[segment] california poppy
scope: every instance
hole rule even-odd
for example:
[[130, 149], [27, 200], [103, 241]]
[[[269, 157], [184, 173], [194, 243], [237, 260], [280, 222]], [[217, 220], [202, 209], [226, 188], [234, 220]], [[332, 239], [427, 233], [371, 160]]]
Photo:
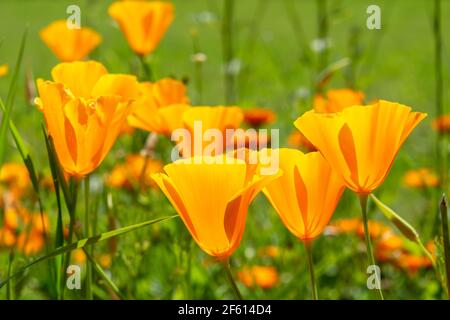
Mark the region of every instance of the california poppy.
[[98, 33], [91, 29], [86, 27], [82, 27], [78, 29], [72, 29], [68, 28], [66, 20], [59, 20], [52, 23], [48, 26], [40, 31], [40, 36], [47, 46], [51, 49], [61, 62], [70, 62], [84, 59], [89, 53], [99, 45], [102, 39]]
[[91, 61], [58, 64], [52, 71], [53, 81], [38, 80], [39, 97], [36, 101], [39, 108], [43, 111], [49, 133], [53, 140], [58, 158], [63, 168], [68, 174], [79, 177], [87, 175], [99, 165], [113, 145], [127, 117], [131, 111], [130, 105], [139, 93], [137, 80], [134, 76], [108, 74], [105, 68], [99, 63]]
[[174, 5], [168, 2], [156, 1], [117, 1], [112, 4], [108, 10], [109, 15], [118, 23], [128, 42], [133, 51], [142, 56], [147, 55], [154, 51], [170, 25], [174, 18]]
[[425, 118], [426, 114], [418, 112], [412, 112], [410, 107], [396, 103], [380, 100], [377, 104], [366, 106], [356, 106], [345, 108], [341, 113], [325, 114], [312, 111], [307, 112], [295, 121], [295, 125], [316, 148], [320, 151], [330, 164], [343, 178], [348, 188], [359, 194], [369, 194], [379, 186], [385, 179], [400, 148], [413, 129]]
[[[383, 183], [400, 148], [413, 129], [425, 118], [426, 114], [418, 112], [412, 112], [410, 107], [396, 103], [380, 100], [374, 104], [367, 106], [354, 106], [346, 108], [337, 113], [320, 113], [316, 111], [309, 111], [295, 121], [295, 125], [305, 136], [323, 155], [344, 181], [347, 187], [358, 194], [362, 212], [367, 250], [370, 265], [374, 265], [375, 261], [371, 243], [367, 212], [367, 198], [370, 193]], [[383, 294], [379, 285], [377, 291], [379, 298], [383, 299]]]
[[443, 115], [437, 118], [432, 121], [432, 125], [435, 130], [440, 133], [446, 133], [450, 132], [450, 115]]
[[341, 112], [344, 108], [357, 105], [362, 105], [364, 98], [364, 94], [358, 91], [354, 91], [350, 89], [332, 89], [328, 90], [325, 97], [323, 95], [319, 94], [314, 97], [314, 108], [316, 112], [327, 113]]
[[227, 259], [238, 247], [244, 231], [248, 206], [260, 190], [278, 175], [259, 176], [253, 171], [249, 173], [245, 161], [221, 155], [213, 157], [195, 157], [187, 159], [181, 159], [164, 167], [165, 173], [153, 174], [153, 178], [177, 211], [187, 228], [198, 245], [208, 254], [220, 260]]
[[329, 221], [340, 199], [345, 187], [340, 177], [330, 166], [320, 153], [314, 152], [306, 154], [294, 149], [279, 149], [279, 166], [282, 171], [283, 175], [266, 186], [263, 191], [269, 201], [276, 210], [287, 229], [298, 238], [304, 242], [307, 251], [311, 280], [312, 299], [317, 299], [317, 291], [315, 283], [311, 249], [313, 240], [320, 235]]
[[128, 119], [129, 124], [134, 127], [148, 131], [170, 136], [173, 130], [183, 127], [183, 113], [189, 106], [189, 99], [186, 94], [187, 88], [182, 82], [169, 78], [165, 78], [154, 83], [144, 82], [140, 84], [141, 96], [134, 104], [133, 112]]
[[263, 108], [250, 108], [252, 109], [248, 109], [244, 110], [244, 122], [245, 122], [252, 127], [257, 128], [265, 124], [269, 124], [275, 121], [276, 115], [272, 110]]
[[183, 122], [184, 128], [188, 131], [184, 132], [190, 136], [181, 135], [173, 138], [183, 141], [180, 143], [180, 153], [185, 157], [189, 157], [192, 155], [216, 155], [225, 151], [228, 146], [233, 145], [234, 141], [234, 131], [227, 135], [227, 129], [237, 129], [240, 125], [243, 119], [243, 113], [240, 107], [229, 107], [219, 106], [213, 107], [205, 106], [188, 108], [183, 115]]
[[414, 188], [426, 188], [435, 187], [439, 185], [439, 179], [433, 171], [428, 168], [419, 168], [419, 169], [407, 171], [403, 179], [404, 183], [407, 187]]

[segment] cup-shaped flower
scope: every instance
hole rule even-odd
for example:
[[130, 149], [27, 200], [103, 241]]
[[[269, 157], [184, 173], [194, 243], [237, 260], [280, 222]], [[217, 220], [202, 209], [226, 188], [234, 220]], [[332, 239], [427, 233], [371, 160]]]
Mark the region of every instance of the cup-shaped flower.
[[314, 97], [314, 108], [316, 112], [329, 113], [339, 112], [346, 108], [351, 106], [362, 105], [364, 98], [364, 94], [358, 91], [354, 91], [350, 89], [332, 89], [327, 91], [326, 96], [319, 94]]
[[[243, 119], [243, 113], [240, 107], [232, 107], [218, 106], [214, 107], [204, 106], [200, 106], [187, 109], [183, 114], [183, 124], [186, 131], [179, 137], [173, 137], [175, 140], [179, 138], [183, 142], [179, 143], [182, 155], [187, 158], [193, 155], [199, 156], [202, 155], [217, 155], [226, 151], [227, 146], [232, 146], [234, 143], [234, 130], [239, 127]], [[228, 133], [226, 129], [232, 129]]]
[[342, 177], [347, 187], [358, 194], [368, 194], [380, 186], [385, 179], [401, 146], [412, 131], [427, 115], [419, 112], [412, 112], [410, 107], [396, 103], [380, 100], [375, 104], [367, 106], [356, 106], [345, 108], [342, 112], [329, 114], [318, 113], [314, 111], [307, 112], [295, 121], [295, 125], [305, 136], [322, 154], [329, 163]]
[[186, 94], [186, 86], [181, 82], [170, 78], [166, 78], [154, 83], [144, 82], [140, 84], [141, 96], [134, 104], [133, 113], [129, 116], [128, 121], [131, 126], [148, 131], [170, 136], [173, 130], [183, 127], [183, 113], [189, 106], [189, 99]]
[[109, 14], [118, 24], [121, 30], [124, 34], [130, 46], [134, 52], [142, 56], [147, 55], [154, 51], [170, 25], [174, 18], [174, 5], [168, 2], [158, 1], [116, 1], [108, 9]]
[[331, 167], [319, 152], [313, 152], [305, 154], [298, 150], [285, 148], [279, 149], [279, 166], [284, 175], [269, 183], [263, 190], [263, 192], [280, 217], [284, 224], [290, 232], [303, 241], [313, 240], [320, 235], [332, 216], [344, 190], [345, 186], [341, 178]]
[[154, 174], [153, 177], [156, 182], [178, 213], [195, 241], [206, 253], [220, 260], [226, 259], [238, 248], [244, 232], [247, 213], [249, 205], [260, 190], [268, 183], [279, 176], [279, 174], [260, 176], [256, 174], [247, 174], [247, 166], [244, 161], [222, 155], [214, 157], [196, 157], [179, 160], [164, 167], [165, 173]]
[[105, 68], [96, 61], [84, 62], [61, 63], [52, 70], [53, 81], [45, 81], [41, 79], [37, 80], [39, 95], [35, 102], [44, 115], [48, 131], [53, 140], [58, 158], [65, 172], [72, 176], [82, 177], [88, 174], [98, 167], [113, 145], [127, 117], [132, 110], [130, 106], [139, 93], [137, 80], [134, 76], [108, 74]]
[[61, 62], [70, 62], [84, 59], [93, 50], [100, 44], [102, 39], [100, 35], [92, 29], [85, 27], [70, 29], [67, 24], [66, 20], [59, 20], [52, 23], [40, 31], [40, 37], [53, 52]]

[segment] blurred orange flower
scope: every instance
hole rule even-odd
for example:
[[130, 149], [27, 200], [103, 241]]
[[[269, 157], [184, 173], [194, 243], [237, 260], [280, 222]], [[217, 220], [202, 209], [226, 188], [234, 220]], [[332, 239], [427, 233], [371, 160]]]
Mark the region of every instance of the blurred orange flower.
[[426, 114], [418, 112], [412, 112], [408, 106], [381, 100], [377, 104], [366, 106], [356, 106], [345, 108], [342, 112], [330, 114], [324, 114], [313, 111], [307, 112], [295, 121], [295, 125], [319, 150], [331, 165], [344, 179], [347, 187], [358, 194], [369, 194], [383, 182], [387, 175], [400, 148], [413, 129], [425, 118]]
[[53, 140], [60, 163], [66, 172], [72, 176], [84, 176], [90, 173], [98, 167], [113, 145], [131, 110], [130, 103], [139, 97], [138, 82], [134, 76], [109, 74], [103, 65], [94, 61], [84, 62], [62, 63], [53, 68], [52, 73], [54, 82], [38, 79], [39, 98], [36, 99], [36, 103], [44, 115], [49, 133]]
[[421, 169], [411, 170], [407, 171], [403, 179], [404, 183], [407, 187], [417, 188], [435, 187], [439, 185], [439, 179], [435, 173], [431, 169], [427, 168], [419, 168]]
[[321, 113], [333, 113], [342, 111], [345, 108], [352, 106], [358, 106], [363, 104], [364, 96], [363, 92], [354, 91], [350, 89], [332, 89], [326, 92], [326, 98], [320, 94], [316, 95], [313, 102], [315, 111]]
[[10, 207], [5, 209], [3, 226], [0, 230], [0, 247], [14, 248], [26, 255], [33, 255], [41, 251], [45, 243], [45, 233], [48, 229], [49, 223], [47, 215], [41, 217], [40, 213], [28, 213], [23, 207]]
[[334, 172], [320, 153], [314, 152], [306, 154], [294, 149], [279, 149], [279, 167], [284, 172], [282, 176], [269, 184], [262, 190], [271, 204], [276, 210], [287, 229], [297, 237], [302, 240], [311, 240], [319, 236], [329, 221], [340, 199], [345, 187], [338, 174]]
[[263, 108], [251, 108], [253, 109], [248, 109], [244, 110], [244, 122], [245, 122], [252, 127], [257, 128], [261, 127], [260, 126], [274, 122], [276, 118], [276, 114], [272, 110]]
[[258, 255], [262, 257], [266, 257], [275, 258], [279, 255], [281, 249], [279, 247], [272, 245], [270, 246], [264, 247], [258, 250]]
[[7, 64], [4, 64], [0, 65], [0, 77], [2, 77], [6, 75], [7, 75], [9, 68]]
[[442, 116], [437, 118], [432, 121], [432, 125], [435, 130], [439, 132], [444, 133], [450, 132], [450, 115], [444, 115]]
[[152, 175], [153, 178], [177, 211], [193, 238], [204, 252], [221, 260], [225, 260], [237, 249], [242, 238], [249, 204], [263, 187], [278, 176], [274, 175], [259, 176], [242, 161], [223, 155], [213, 157], [197, 157], [179, 160], [164, 167], [165, 174], [161, 173]]
[[48, 26], [40, 31], [40, 36], [47, 46], [51, 49], [61, 62], [70, 62], [84, 59], [87, 55], [101, 43], [101, 36], [96, 32], [90, 28], [84, 27], [77, 29], [69, 29], [66, 20], [59, 20], [52, 23]]
[[[187, 109], [183, 115], [183, 120], [184, 128], [188, 130], [190, 137], [176, 137], [181, 141], [176, 141], [180, 146], [180, 152], [184, 157], [188, 158], [193, 155], [200, 156], [208, 149], [211, 153], [206, 155], [216, 155], [210, 148], [224, 152], [227, 146], [232, 145], [234, 137], [226, 135], [226, 129], [238, 129], [243, 119], [243, 113], [240, 107], [230, 107], [218, 106], [214, 107], [204, 106], [200, 106]], [[214, 136], [208, 138], [204, 138], [205, 132], [210, 129], [215, 129], [221, 133], [220, 140]]]
[[142, 56], [149, 54], [154, 51], [170, 25], [174, 18], [174, 5], [168, 2], [156, 1], [124, 1], [120, 2], [114, 2], [108, 9], [109, 14], [118, 24], [133, 51]]
[[316, 151], [316, 148], [312, 145], [310, 141], [308, 141], [302, 133], [296, 130], [291, 133], [288, 138], [288, 144], [290, 147], [294, 147], [303, 149], [308, 152], [315, 151]]
[[5, 163], [0, 170], [0, 183], [5, 184], [7, 187], [8, 191], [13, 198], [13, 200], [17, 200], [22, 197], [27, 190], [31, 186], [31, 181], [29, 177], [28, 170], [24, 164], [14, 163]]
[[183, 127], [183, 121], [182, 119], [183, 113], [189, 106], [189, 99], [186, 94], [187, 90], [186, 86], [182, 82], [169, 78], [165, 78], [154, 83], [146, 82], [140, 83], [140, 89], [142, 94], [140, 99], [134, 103], [134, 108], [133, 113], [128, 117], [128, 122], [131, 126], [148, 131], [170, 136], [173, 130]]
[[250, 268], [245, 267], [237, 273], [238, 278], [245, 286], [250, 287], [254, 287], [255, 285], [264, 289], [269, 289], [275, 286], [279, 282], [279, 278], [278, 273], [276, 268], [271, 266], [254, 266]]
[[144, 186], [155, 186], [155, 184], [151, 177], [152, 173], [162, 172], [163, 165], [161, 161], [150, 158], [146, 160], [145, 156], [139, 155], [128, 155], [124, 164], [120, 164], [114, 167], [107, 179], [107, 185], [116, 188], [124, 188], [133, 189], [140, 186], [141, 176], [145, 165], [144, 182]]

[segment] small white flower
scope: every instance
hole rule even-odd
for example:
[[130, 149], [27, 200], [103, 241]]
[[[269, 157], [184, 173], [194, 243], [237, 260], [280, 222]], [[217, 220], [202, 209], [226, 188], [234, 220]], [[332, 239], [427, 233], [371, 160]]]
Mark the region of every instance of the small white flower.
[[199, 52], [200, 53], [193, 54], [191, 57], [192, 62], [201, 63], [202, 63], [206, 62], [207, 58], [207, 55], [205, 53]]

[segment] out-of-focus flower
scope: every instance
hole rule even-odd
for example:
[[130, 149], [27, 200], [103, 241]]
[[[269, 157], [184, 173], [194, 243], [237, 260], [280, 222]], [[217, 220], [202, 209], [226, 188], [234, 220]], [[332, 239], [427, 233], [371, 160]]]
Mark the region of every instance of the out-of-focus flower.
[[101, 254], [98, 258], [98, 261], [101, 267], [105, 269], [109, 269], [111, 267], [112, 263], [112, 259], [111, 254], [103, 253], [105, 254]]
[[66, 20], [59, 20], [52, 23], [40, 31], [40, 36], [47, 46], [51, 49], [61, 62], [70, 62], [84, 59], [94, 49], [101, 43], [101, 36], [92, 29], [85, 27], [70, 29], [67, 25]]
[[186, 94], [187, 90], [186, 86], [182, 82], [169, 78], [164, 78], [155, 83], [145, 82], [140, 84], [141, 98], [133, 104], [134, 109], [127, 122], [132, 126], [138, 128], [148, 131], [170, 136], [173, 130], [183, 127], [183, 112], [189, 108], [189, 99]]
[[95, 61], [83, 62], [62, 63], [53, 68], [52, 75], [54, 82], [38, 79], [39, 98], [35, 102], [44, 114], [48, 131], [53, 140], [58, 158], [63, 168], [69, 175], [80, 177], [89, 174], [99, 166], [113, 145], [131, 111], [131, 104], [140, 94], [137, 80], [134, 76], [109, 74], [103, 65]]
[[329, 221], [336, 207], [345, 188], [343, 182], [338, 175], [332, 169], [320, 153], [314, 152], [306, 154], [294, 149], [279, 149], [279, 167], [283, 171], [283, 175], [266, 186], [263, 191], [268, 200], [275, 209], [288, 230], [298, 238], [303, 241], [307, 241], [312, 240], [319, 236]]
[[[204, 106], [200, 106], [187, 109], [183, 115], [183, 120], [184, 128], [188, 130], [190, 137], [178, 137], [181, 141], [177, 141], [181, 148], [180, 152], [184, 157], [188, 158], [194, 155], [199, 156], [205, 152], [206, 148], [210, 151], [212, 156], [217, 155], [213, 152], [221, 153], [225, 151], [226, 147], [233, 144], [234, 137], [226, 134], [226, 129], [238, 129], [243, 119], [243, 113], [240, 107], [230, 107], [218, 106], [214, 107]], [[210, 129], [214, 129], [220, 132], [220, 137], [211, 136], [207, 139], [204, 138], [205, 132], [209, 131], [211, 133]], [[213, 143], [213, 149], [211, 145]], [[211, 141], [206, 140], [211, 139]]]
[[113, 3], [108, 10], [109, 15], [117, 22], [121, 30], [124, 34], [132, 50], [138, 54], [144, 56], [153, 52], [171, 24], [174, 18], [174, 7], [172, 3], [160, 1], [119, 1]]
[[354, 91], [350, 89], [332, 89], [327, 91], [325, 98], [322, 94], [317, 94], [314, 98], [314, 108], [316, 112], [323, 113], [333, 113], [342, 111], [345, 108], [352, 106], [359, 106], [363, 104], [364, 97], [363, 93], [358, 91]]
[[[141, 155], [128, 155], [124, 164], [120, 164], [114, 167], [107, 179], [107, 185], [116, 188], [124, 188], [133, 189], [140, 185], [141, 180], [145, 186], [155, 186], [155, 184], [151, 177], [151, 175], [158, 172], [162, 172], [163, 166], [161, 161], [145, 157]], [[144, 174], [143, 181], [142, 180], [142, 174]], [[145, 165], [145, 174], [143, 171]]]
[[433, 265], [432, 264], [428, 257], [424, 256], [405, 253], [404, 253], [400, 255], [400, 256], [396, 261], [396, 265], [400, 268], [406, 270], [410, 275], [414, 275], [420, 269], [425, 268], [429, 268]]
[[74, 250], [71, 256], [72, 261], [78, 265], [82, 265], [86, 262], [87, 258], [87, 257], [83, 249], [78, 249]]
[[421, 169], [411, 170], [407, 171], [403, 179], [404, 184], [408, 187], [415, 188], [426, 188], [435, 187], [439, 185], [439, 179], [435, 173], [431, 169], [427, 168], [419, 168]]
[[248, 125], [252, 127], [257, 128], [261, 127], [263, 125], [269, 124], [274, 122], [276, 118], [276, 115], [272, 110], [263, 108], [251, 108], [253, 109], [249, 109], [243, 110], [244, 114], [244, 122], [248, 124]]
[[4, 184], [7, 188], [7, 192], [11, 195], [13, 200], [17, 200], [21, 198], [29, 188], [31, 184], [27, 168], [24, 164], [14, 163], [5, 163], [0, 170], [0, 183]]
[[178, 213], [192, 236], [201, 249], [210, 255], [220, 260], [225, 260], [237, 249], [242, 238], [249, 204], [263, 187], [280, 175], [260, 176], [243, 161], [222, 155], [214, 157], [197, 157], [179, 160], [164, 167], [165, 174], [159, 173], [152, 176]]
[[316, 148], [312, 145], [310, 141], [306, 139], [304, 135], [300, 132], [298, 131], [294, 131], [289, 135], [288, 140], [288, 146], [303, 149], [307, 152], [316, 151]]
[[280, 248], [276, 246], [272, 245], [266, 247], [264, 247], [258, 250], [258, 255], [261, 257], [266, 257], [275, 258], [279, 256], [280, 252]]
[[45, 233], [49, 226], [48, 216], [44, 214], [41, 218], [40, 213], [30, 213], [21, 207], [10, 207], [5, 209], [3, 226], [0, 230], [0, 247], [6, 247], [10, 248], [14, 247], [18, 251], [23, 253], [26, 255], [33, 255], [41, 251], [45, 243]]
[[9, 68], [7, 64], [4, 64], [0, 65], [0, 77], [2, 77], [6, 75], [7, 75]]
[[432, 127], [437, 131], [442, 133], [446, 133], [450, 132], [450, 115], [444, 115], [442, 116], [437, 118], [432, 121]]
[[307, 112], [295, 121], [295, 126], [304, 134], [306, 138], [314, 144], [329, 163], [343, 178], [348, 188], [359, 194], [369, 194], [383, 183], [401, 146], [412, 131], [427, 115], [419, 112], [412, 112], [410, 107], [396, 103], [380, 100], [378, 104], [366, 106], [356, 106], [345, 108], [342, 112], [327, 114], [311, 111]]
[[278, 273], [276, 268], [272, 266], [256, 266], [250, 267], [245, 267], [237, 273], [238, 278], [244, 285], [248, 287], [252, 287], [257, 286], [263, 289], [269, 289], [273, 287], [278, 283], [279, 279]]

